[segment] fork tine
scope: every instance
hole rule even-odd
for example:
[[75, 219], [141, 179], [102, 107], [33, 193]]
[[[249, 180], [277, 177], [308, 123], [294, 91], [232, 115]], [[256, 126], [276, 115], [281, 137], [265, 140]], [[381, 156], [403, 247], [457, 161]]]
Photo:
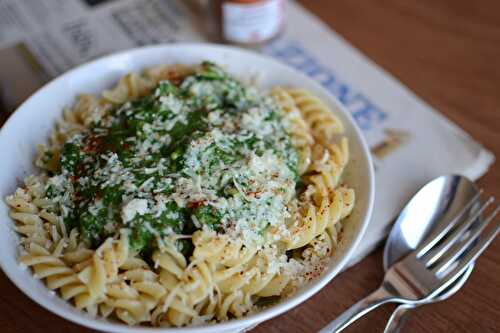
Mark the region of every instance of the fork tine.
[[434, 293], [438, 293], [442, 290], [447, 287], [448, 284], [456, 279], [458, 275], [463, 273], [470, 263], [476, 260], [494, 239], [500, 231], [500, 225], [497, 225], [493, 228], [478, 241], [468, 252], [465, 257], [461, 259], [457, 267], [456, 267], [444, 276], [441, 278], [442, 283], [440, 287]]
[[443, 242], [437, 245], [432, 248], [424, 255], [422, 259], [427, 266], [434, 264], [452, 245], [456, 244], [457, 241], [466, 231], [477, 219], [484, 211], [495, 199], [491, 196], [486, 202], [467, 219], [466, 218], [465, 222], [460, 223], [456, 229], [447, 233], [447, 234], [442, 237], [447, 236]]
[[439, 262], [432, 270], [435, 274], [439, 274], [444, 271], [459, 258], [479, 236], [486, 226], [490, 223], [500, 210], [500, 206], [497, 206], [495, 210], [486, 218], [476, 225], [471, 228], [470, 233], [464, 241], [457, 242], [440, 258]]
[[442, 239], [456, 223], [462, 219], [462, 218], [469, 210], [472, 206], [479, 198], [483, 191], [482, 188], [460, 211], [456, 217], [448, 224], [442, 226], [428, 236], [415, 251], [417, 258], [419, 258], [429, 251], [434, 245]]

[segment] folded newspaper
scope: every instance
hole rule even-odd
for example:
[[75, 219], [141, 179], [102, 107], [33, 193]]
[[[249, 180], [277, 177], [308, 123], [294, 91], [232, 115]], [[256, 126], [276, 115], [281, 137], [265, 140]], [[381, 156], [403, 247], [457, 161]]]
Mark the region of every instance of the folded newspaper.
[[[374, 215], [365, 236], [351, 264], [360, 260], [385, 238], [392, 222], [404, 204], [417, 189], [433, 177], [449, 173], [463, 174], [475, 180], [486, 172], [495, 157], [458, 127], [434, 110], [391, 76], [356, 50], [319, 20], [292, 0], [288, 7], [288, 26], [281, 37], [260, 49], [261, 53], [267, 54], [303, 72], [320, 83], [346, 106], [363, 131], [373, 153], [376, 172], [376, 195]], [[181, 0], [42, 0], [34, 1], [4, 0], [0, 3], [0, 100], [4, 110], [12, 110], [43, 83], [77, 65], [113, 51], [162, 42], [207, 41], [207, 35], [192, 9]]]

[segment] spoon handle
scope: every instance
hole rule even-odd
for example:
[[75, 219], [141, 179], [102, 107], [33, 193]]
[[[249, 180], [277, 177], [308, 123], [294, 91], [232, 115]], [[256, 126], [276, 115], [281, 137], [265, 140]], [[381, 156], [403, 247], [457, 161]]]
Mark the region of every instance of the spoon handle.
[[379, 287], [379, 288], [363, 299], [359, 301], [326, 326], [317, 333], [325, 333], [340, 332], [348, 326], [353, 322], [372, 310], [383, 304], [395, 301], [395, 297], [390, 293], [386, 289], [384, 286]]
[[410, 304], [400, 304], [394, 311], [389, 319], [387, 324], [384, 330], [384, 333], [399, 333], [402, 327], [406, 321], [408, 317], [409, 310], [410, 310], [416, 307], [416, 305]]

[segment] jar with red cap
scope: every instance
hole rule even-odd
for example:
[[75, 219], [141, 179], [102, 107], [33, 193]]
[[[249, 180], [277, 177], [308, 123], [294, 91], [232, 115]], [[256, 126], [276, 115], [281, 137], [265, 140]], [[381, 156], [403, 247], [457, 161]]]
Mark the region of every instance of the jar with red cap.
[[256, 45], [264, 43], [278, 36], [284, 27], [285, 15], [285, 4], [286, 0], [220, 0], [214, 2], [216, 12], [216, 16], [218, 20], [219, 34], [224, 42], [246, 45]]

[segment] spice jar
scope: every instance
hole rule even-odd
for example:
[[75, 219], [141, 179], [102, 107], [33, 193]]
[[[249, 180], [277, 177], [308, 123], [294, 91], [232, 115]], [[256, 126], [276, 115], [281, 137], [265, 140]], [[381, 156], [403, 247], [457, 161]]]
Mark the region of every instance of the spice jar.
[[216, 17], [219, 23], [219, 33], [222, 40], [226, 42], [238, 44], [251, 45], [261, 44], [270, 40], [277, 36], [283, 30], [285, 14], [284, 8], [286, 0], [220, 0], [215, 2]]

